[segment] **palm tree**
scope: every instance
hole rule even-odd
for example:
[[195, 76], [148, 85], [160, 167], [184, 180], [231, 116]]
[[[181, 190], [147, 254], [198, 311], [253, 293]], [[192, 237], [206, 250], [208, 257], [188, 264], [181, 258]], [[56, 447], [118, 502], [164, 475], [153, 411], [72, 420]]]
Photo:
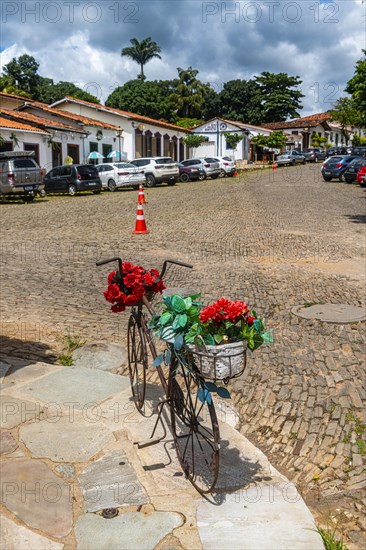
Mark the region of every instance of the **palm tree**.
[[151, 37], [147, 37], [140, 42], [135, 38], [130, 39], [132, 46], [121, 49], [121, 56], [126, 56], [130, 58], [136, 62], [140, 64], [141, 69], [138, 78], [143, 81], [147, 77], [144, 75], [143, 68], [146, 63], [155, 57], [161, 59], [160, 53], [161, 49], [156, 42], [152, 41]]
[[177, 68], [179, 78], [174, 80], [175, 90], [171, 97], [172, 100], [176, 106], [178, 114], [184, 118], [201, 117], [202, 113], [202, 109], [206, 97], [209, 92], [210, 85], [201, 82], [197, 77], [199, 71], [190, 67], [187, 69]]

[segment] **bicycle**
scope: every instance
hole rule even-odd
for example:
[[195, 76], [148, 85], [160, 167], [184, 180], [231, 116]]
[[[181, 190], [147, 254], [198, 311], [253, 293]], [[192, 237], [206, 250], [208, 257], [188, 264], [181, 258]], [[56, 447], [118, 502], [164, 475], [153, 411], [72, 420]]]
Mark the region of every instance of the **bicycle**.
[[[212, 492], [217, 482], [219, 471], [220, 432], [216, 412], [212, 400], [199, 399], [199, 390], [203, 388], [205, 381], [194, 362], [187, 359], [185, 366], [167, 344], [164, 353], [169, 374], [164, 374], [163, 368], [160, 364], [155, 367], [158, 374], [166, 398], [158, 403], [158, 416], [149, 442], [139, 444], [139, 448], [158, 443], [166, 437], [166, 431], [162, 418], [163, 405], [168, 405], [170, 410], [170, 426], [179, 462], [186, 477], [200, 494], [204, 494]], [[144, 407], [146, 392], [146, 374], [149, 367], [149, 350], [153, 361], [157, 359], [156, 345], [148, 325], [148, 315], [154, 315], [156, 311], [152, 303], [155, 295], [145, 294], [136, 306], [132, 306], [127, 328], [128, 366], [133, 399], [136, 407], [140, 414], [145, 415]], [[191, 269], [193, 265], [173, 260], [165, 260], [160, 275], [163, 279], [169, 263]], [[122, 275], [122, 259], [116, 257], [97, 262], [97, 266], [117, 261], [119, 274]], [[182, 294], [188, 295], [196, 292], [182, 289], [166, 289], [163, 295]], [[164, 432], [163, 437], [153, 440], [154, 434], [159, 421], [163, 424]]]

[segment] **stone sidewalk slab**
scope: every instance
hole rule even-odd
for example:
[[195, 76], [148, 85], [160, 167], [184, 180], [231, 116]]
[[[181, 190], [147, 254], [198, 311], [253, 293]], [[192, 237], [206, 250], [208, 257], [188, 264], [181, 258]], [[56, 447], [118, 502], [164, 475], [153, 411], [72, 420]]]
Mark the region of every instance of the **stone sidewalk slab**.
[[271, 484], [266, 485], [260, 484], [224, 496], [223, 501], [218, 508], [207, 501], [201, 501], [198, 506], [197, 513], [197, 526], [204, 550], [230, 550], [234, 549], [247, 550], [324, 550], [321, 538], [316, 529], [313, 518], [295, 487], [290, 483]]
[[180, 514], [172, 512], [154, 512], [148, 515], [141, 513], [128, 512], [118, 517], [108, 520], [93, 514], [87, 514], [80, 517], [77, 522], [75, 530], [77, 541], [77, 550], [153, 550], [158, 543], [176, 528], [180, 526], [183, 522], [183, 518]]
[[64, 545], [46, 538], [30, 530], [23, 526], [19, 525], [2, 515], [0, 522], [0, 550], [63, 550]]
[[1, 466], [1, 503], [28, 526], [39, 530], [53, 537], [60, 538], [69, 534], [72, 530], [73, 522], [72, 501], [70, 495], [70, 486], [57, 476], [40, 460], [29, 459], [5, 460]]
[[148, 503], [149, 499], [125, 453], [121, 449], [105, 456], [89, 465], [79, 476], [80, 487], [83, 495], [85, 512], [94, 512], [105, 509], [131, 505], [137, 506]]
[[0, 428], [11, 429], [23, 423], [33, 419], [39, 416], [41, 411], [40, 404], [32, 402], [23, 398], [18, 398], [12, 395], [0, 395]]
[[106, 446], [114, 441], [112, 433], [103, 422], [99, 421], [97, 416], [88, 416], [75, 413], [73, 416], [56, 416], [48, 418], [44, 420], [26, 425], [20, 428], [19, 436], [34, 457], [41, 458], [47, 458], [56, 462], [86, 462]]
[[96, 403], [100, 403], [118, 391], [122, 391], [129, 386], [129, 382], [128, 378], [112, 374], [98, 370], [93, 370], [86, 368], [67, 367], [60, 370], [16, 388], [11, 388], [7, 393], [12, 394], [15, 390], [17, 395], [46, 403], [54, 404], [64, 409], [72, 408], [81, 410]]
[[105, 371], [111, 371], [127, 364], [127, 354], [124, 348], [118, 345], [104, 341], [97, 341], [85, 345], [75, 350], [72, 354], [73, 362], [75, 367], [80, 367], [94, 369], [99, 369]]

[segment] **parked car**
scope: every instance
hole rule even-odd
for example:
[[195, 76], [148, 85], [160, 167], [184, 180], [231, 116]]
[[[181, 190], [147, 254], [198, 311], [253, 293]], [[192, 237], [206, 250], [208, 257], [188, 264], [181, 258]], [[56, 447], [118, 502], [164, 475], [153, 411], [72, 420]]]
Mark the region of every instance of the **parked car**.
[[342, 155], [344, 156], [354, 154], [353, 152], [353, 148], [350, 146], [336, 146], [334, 147], [330, 147], [327, 151], [327, 157], [337, 155]]
[[74, 164], [76, 165], [63, 165], [54, 168], [45, 175], [44, 178], [45, 189], [46, 193], [67, 193], [72, 196], [81, 191], [93, 191], [94, 194], [99, 194], [102, 188], [102, 184], [96, 166], [87, 164], [85, 165]]
[[227, 156], [219, 156], [214, 158], [219, 162], [220, 170], [220, 177], [224, 177], [227, 176], [231, 177], [235, 174], [236, 168], [235, 162], [229, 157]]
[[366, 161], [364, 158], [361, 163], [360, 169], [357, 175], [357, 180], [362, 187], [366, 187]]
[[179, 162], [178, 162], [176, 163], [179, 169], [179, 179], [181, 182], [185, 182], [195, 180], [202, 180], [206, 178], [206, 175], [204, 171], [199, 167], [194, 166], [196, 165], [186, 166]]
[[349, 163], [345, 171], [344, 172], [344, 179], [347, 183], [351, 183], [355, 181], [357, 181], [357, 175], [360, 169], [362, 162], [362, 157], [358, 157], [360, 158], [356, 158]]
[[218, 160], [210, 157], [206, 157], [202, 158], [197, 158], [185, 160], [180, 163], [184, 166], [193, 166], [204, 172], [204, 177], [198, 179], [205, 179], [206, 177], [210, 177], [213, 179], [217, 179], [220, 174], [220, 165]]
[[317, 162], [320, 160], [325, 160], [326, 158], [326, 152], [320, 148], [319, 148], [313, 147], [315, 148], [307, 148], [302, 151], [302, 153], [305, 157], [306, 161], [311, 162]]
[[366, 157], [366, 146], [356, 146], [358, 147], [354, 147], [353, 150], [352, 154], [361, 156]]
[[359, 157], [348, 155], [342, 156], [333, 156], [328, 159], [323, 165], [321, 169], [322, 176], [325, 181], [330, 181], [336, 177], [339, 181], [345, 181], [345, 171], [350, 163], [355, 159], [359, 158]]
[[147, 187], [153, 187], [157, 184], [162, 183], [166, 183], [171, 186], [177, 182], [179, 178], [179, 169], [174, 160], [170, 157], [146, 157], [132, 160], [131, 163], [144, 171]]
[[112, 192], [121, 187], [126, 187], [139, 188], [140, 184], [146, 185], [146, 180], [144, 172], [142, 169], [138, 169], [135, 165], [128, 163], [120, 162], [118, 163], [103, 163], [96, 166], [103, 188], [107, 188]]
[[306, 160], [305, 156], [301, 154], [294, 150], [287, 150], [289, 151], [285, 151], [279, 155], [278, 156], [276, 160], [277, 165], [294, 165], [297, 163], [305, 164]]
[[9, 198], [12, 197], [20, 197], [25, 202], [31, 202], [38, 193], [41, 197], [45, 194], [41, 169], [34, 158], [34, 152], [30, 151], [9, 151], [0, 153], [0, 196]]

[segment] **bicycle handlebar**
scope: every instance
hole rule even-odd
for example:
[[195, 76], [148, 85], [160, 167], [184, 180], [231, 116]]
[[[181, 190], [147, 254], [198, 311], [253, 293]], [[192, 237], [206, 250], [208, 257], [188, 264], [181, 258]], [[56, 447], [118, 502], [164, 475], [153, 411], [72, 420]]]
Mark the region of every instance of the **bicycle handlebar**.
[[[166, 271], [168, 264], [173, 264], [192, 269], [193, 265], [182, 262], [175, 260], [165, 260], [161, 271], [160, 278], [161, 276], [162, 278]], [[122, 259], [118, 257], [114, 257], [109, 259], [103, 260], [96, 262], [96, 266], [100, 266], [109, 263], [116, 261], [118, 261], [119, 271], [121, 274], [122, 272]]]

